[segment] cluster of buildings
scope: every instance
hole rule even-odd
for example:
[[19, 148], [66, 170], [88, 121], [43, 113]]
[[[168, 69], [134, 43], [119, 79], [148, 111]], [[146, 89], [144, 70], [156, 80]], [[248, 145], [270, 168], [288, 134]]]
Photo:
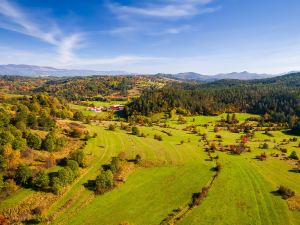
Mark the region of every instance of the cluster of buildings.
[[113, 106], [103, 107], [105, 106], [92, 107], [88, 107], [87, 110], [92, 112], [96, 112], [111, 111], [119, 111], [124, 110], [124, 107], [126, 106], [122, 105], [111, 105]]

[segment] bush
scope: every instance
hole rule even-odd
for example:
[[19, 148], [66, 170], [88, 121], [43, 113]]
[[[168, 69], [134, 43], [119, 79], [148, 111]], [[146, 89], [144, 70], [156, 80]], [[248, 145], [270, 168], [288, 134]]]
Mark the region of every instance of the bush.
[[51, 181], [51, 191], [56, 194], [59, 194], [60, 193], [63, 186], [59, 178], [57, 177], [53, 177]]
[[265, 142], [262, 146], [262, 149], [269, 149], [269, 145], [266, 143]]
[[135, 158], [135, 162], [137, 165], [140, 161], [141, 162], [142, 159], [140, 155], [138, 153]]
[[294, 151], [293, 150], [289, 157], [290, 158], [296, 160], [298, 160], [300, 158], [296, 155], [298, 154]]
[[277, 189], [277, 193], [279, 193], [282, 197], [283, 199], [287, 199], [291, 197], [295, 196], [295, 192], [291, 190], [291, 189], [284, 186], [280, 186], [278, 190]]
[[101, 175], [98, 175], [95, 181], [95, 186], [96, 184], [95, 191], [97, 194], [101, 194], [108, 190], [112, 188], [114, 184], [113, 179], [113, 175], [111, 170], [104, 171], [102, 170], [100, 174]]
[[22, 151], [26, 150], [27, 146], [27, 144], [26, 139], [22, 138], [17, 138], [13, 141], [12, 146], [15, 150], [18, 150]]
[[83, 113], [80, 111], [78, 111], [74, 113], [73, 119], [77, 121], [83, 121], [84, 117]]
[[66, 166], [69, 167], [74, 173], [76, 177], [78, 175], [79, 167], [79, 163], [78, 165], [77, 161], [73, 160], [67, 160], [67, 162]]
[[62, 186], [67, 186], [65, 185], [69, 184], [74, 180], [75, 176], [74, 172], [68, 167], [66, 167], [62, 169], [58, 171], [58, 172], [57, 176], [60, 182], [61, 187]]
[[32, 182], [33, 186], [39, 190], [46, 190], [49, 186], [50, 181], [49, 178], [48, 174], [43, 171], [39, 171], [41, 172], [38, 172], [36, 176], [34, 177]]
[[163, 139], [161, 135], [159, 135], [155, 134], [154, 136], [154, 140], [155, 139], [159, 141], [162, 141]]
[[112, 157], [112, 162], [111, 160], [110, 168], [113, 174], [114, 174], [119, 170], [120, 166], [120, 161], [118, 157]]
[[52, 151], [56, 150], [56, 146], [55, 141], [56, 141], [54, 135], [52, 133], [48, 133], [46, 137], [43, 141], [43, 148], [48, 151], [52, 152]]
[[27, 145], [32, 148], [34, 149], [38, 149], [37, 150], [41, 148], [42, 141], [40, 137], [38, 135], [30, 133], [27, 138]]
[[16, 171], [15, 176], [14, 178], [17, 184], [23, 185], [25, 185], [23, 186], [28, 185], [29, 181], [29, 180], [32, 176], [32, 172], [30, 168], [26, 165], [22, 165], [24, 164], [20, 165], [19, 165]]
[[84, 150], [79, 150], [81, 149], [77, 150], [72, 153], [71, 152], [70, 159], [76, 161], [80, 167], [85, 167], [86, 165], [85, 159], [85, 155], [83, 151]]
[[108, 128], [108, 130], [113, 131], [115, 131], [116, 127], [115, 125], [111, 124], [110, 124]]
[[132, 127], [132, 134], [135, 135], [140, 136], [140, 132], [138, 128], [136, 127]]

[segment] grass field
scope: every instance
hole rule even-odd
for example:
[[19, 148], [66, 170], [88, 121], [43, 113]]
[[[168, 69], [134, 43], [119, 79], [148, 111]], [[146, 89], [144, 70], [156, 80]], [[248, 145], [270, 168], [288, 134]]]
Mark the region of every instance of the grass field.
[[[221, 115], [217, 117], [200, 116], [187, 118], [187, 124], [179, 124], [176, 119], [167, 121], [169, 127], [155, 126], [150, 127], [140, 126], [140, 130], [147, 137], [138, 137], [118, 128], [114, 131], [108, 131], [107, 126], [114, 121], [93, 123], [87, 126], [91, 133], [98, 133], [97, 138], [90, 139], [84, 150], [89, 160], [89, 166], [81, 171], [81, 176], [49, 207], [48, 214], [52, 219], [51, 224], [92, 224], [117, 225], [125, 221], [137, 225], [154, 225], [159, 224], [175, 210], [184, 207], [191, 201], [192, 195], [208, 184], [214, 174], [213, 168], [216, 163], [209, 160], [200, 136], [182, 129], [189, 125], [209, 124], [207, 128], [199, 126], [200, 133], [207, 133], [207, 140], [214, 141], [216, 134], [213, 129], [216, 122], [227, 115]], [[224, 152], [217, 152], [213, 154], [218, 156], [223, 168], [214, 182], [207, 196], [201, 204], [190, 211], [177, 224], [184, 224], [287, 224], [296, 225], [300, 224], [300, 212], [290, 210], [286, 201], [274, 193], [279, 185], [284, 185], [294, 190], [300, 196], [300, 173], [290, 172], [295, 166], [293, 162], [269, 156], [272, 153], [280, 153], [279, 150], [273, 149], [274, 142], [279, 143], [285, 139], [294, 138], [280, 131], [271, 131], [272, 137], [266, 135], [261, 131], [257, 131], [254, 139], [247, 144], [251, 147], [251, 152], [247, 152], [240, 155], [234, 155]], [[96, 197], [93, 192], [83, 186], [88, 180], [95, 179], [102, 165], [109, 162], [112, 157], [123, 151], [127, 153], [127, 158], [134, 158], [136, 154], [140, 154], [143, 160], [149, 160], [158, 164], [148, 168], [138, 168], [131, 173], [126, 182], [111, 191]], [[1, 208], [22, 202], [26, 198], [30, 197], [33, 191], [23, 189], [0, 205]], [[217, 133], [222, 136], [223, 144], [233, 144], [240, 139], [241, 133], [232, 133], [226, 130], [222, 130]], [[287, 154], [294, 150], [300, 155], [298, 144], [299, 142], [290, 142], [283, 146], [288, 150]], [[267, 161], [258, 161], [255, 156], [265, 151], [268, 155]], [[237, 117], [241, 122], [253, 115], [247, 114], [237, 114]], [[259, 145], [270, 139], [269, 149], [260, 149]], [[159, 141], [153, 138], [154, 134], [161, 135], [163, 140]]]

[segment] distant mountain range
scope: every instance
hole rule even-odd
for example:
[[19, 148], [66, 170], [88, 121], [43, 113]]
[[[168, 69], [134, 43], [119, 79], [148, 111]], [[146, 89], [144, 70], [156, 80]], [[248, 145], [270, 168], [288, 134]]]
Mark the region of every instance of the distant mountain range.
[[125, 71], [102, 71], [86, 70], [64, 69], [59, 69], [51, 67], [37, 66], [32, 65], [16, 64], [9, 64], [7, 65], [0, 65], [0, 75], [10, 75], [31, 76], [78, 76], [99, 75], [128, 75], [132, 74]]
[[177, 79], [186, 80], [193, 80], [205, 82], [209, 82], [224, 79], [232, 79], [245, 80], [262, 79], [267, 78], [274, 77], [277, 75], [265, 74], [250, 73], [246, 71], [242, 72], [236, 72], [228, 73], [213, 75], [205, 75], [192, 72], [180, 73], [176, 74], [168, 75], [168, 77]]
[[[87, 70], [65, 69], [59, 69], [52, 67], [41, 66], [18, 64], [10, 64], [6, 65], [0, 65], [0, 75], [9, 75], [32, 76], [80, 76], [103, 75], [110, 75], [114, 76], [121, 75], [133, 75], [135, 74], [124, 71], [103, 71]], [[159, 74], [160, 76], [164, 76], [169, 78], [183, 80], [194, 80], [204, 82], [209, 82], [217, 80], [226, 79], [231, 79], [248, 80], [269, 78], [277, 75], [264, 74], [250, 73], [245, 71], [243, 72], [236, 72], [228, 73], [213, 75], [205, 75], [197, 73], [191, 72], [182, 73], [174, 74]]]

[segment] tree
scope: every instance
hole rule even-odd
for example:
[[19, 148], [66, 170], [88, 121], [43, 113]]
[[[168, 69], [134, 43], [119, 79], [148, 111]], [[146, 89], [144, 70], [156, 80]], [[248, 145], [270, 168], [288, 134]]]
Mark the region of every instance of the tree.
[[72, 160], [67, 160], [67, 165], [65, 166], [69, 167], [74, 173], [76, 177], [77, 175], [79, 170], [79, 166], [77, 162], [78, 161]]
[[76, 111], [73, 116], [73, 119], [77, 121], [83, 121], [84, 117], [83, 113], [80, 111]]
[[135, 135], [140, 136], [140, 132], [138, 128], [136, 127], [132, 127], [132, 134]]
[[0, 145], [4, 146], [4, 145], [12, 143], [14, 139], [14, 137], [10, 131], [0, 131]]
[[71, 152], [70, 159], [76, 161], [80, 167], [84, 167], [86, 166], [85, 155], [83, 151], [84, 150], [78, 149], [80, 150], [77, 150], [72, 153]]
[[296, 160], [300, 159], [299, 158], [297, 155], [296, 151], [292, 151], [289, 157], [290, 158]]
[[115, 131], [116, 128], [115, 125], [111, 124], [109, 124], [108, 130], [113, 131]]
[[2, 175], [0, 173], [0, 193], [5, 186], [5, 183]]
[[269, 145], [266, 143], [265, 142], [262, 146], [263, 149], [269, 149]]
[[14, 139], [14, 140], [12, 144], [12, 146], [15, 150], [19, 150], [22, 151], [26, 149], [27, 148], [27, 144], [26, 139], [22, 138], [18, 138]]
[[300, 135], [300, 122], [299, 122], [297, 123], [296, 124], [292, 129], [292, 132], [297, 135]]
[[57, 177], [53, 177], [50, 184], [51, 184], [51, 189], [53, 193], [58, 194], [60, 193], [62, 188], [63, 188], [63, 186], [59, 178]]
[[39, 171], [35, 177], [34, 177], [32, 182], [34, 187], [40, 190], [44, 190], [48, 188], [50, 180], [49, 181], [49, 177], [48, 174], [43, 171]]
[[27, 145], [32, 148], [34, 149], [38, 149], [37, 150], [41, 148], [42, 141], [40, 137], [36, 134], [30, 133], [27, 138]]
[[62, 186], [64, 186], [70, 183], [74, 180], [75, 176], [75, 175], [71, 169], [72, 168], [67, 167], [60, 169], [58, 172], [57, 178], [58, 177], [60, 182]]
[[0, 111], [0, 127], [6, 127], [10, 122], [10, 118], [8, 114], [2, 109]]
[[56, 141], [54, 136], [51, 131], [50, 134], [49, 132], [43, 141], [43, 148], [48, 151], [52, 152], [52, 151], [56, 150], [56, 146], [55, 141]]
[[56, 127], [56, 123], [55, 122], [50, 116], [43, 115], [39, 117], [38, 122], [39, 126], [45, 129], [46, 130], [51, 130], [51, 129]]
[[112, 157], [111, 164], [110, 163], [110, 168], [113, 174], [114, 174], [119, 170], [120, 166], [120, 161], [118, 157]]
[[230, 115], [231, 114], [227, 113], [226, 120], [227, 123], [230, 123], [231, 122]]
[[107, 170], [107, 171], [102, 170], [100, 174], [100, 175], [97, 176], [95, 182], [96, 187], [95, 190], [97, 194], [101, 194], [113, 187], [114, 184], [113, 179], [113, 175], [111, 170]]
[[36, 116], [32, 114], [30, 114], [27, 119], [27, 124], [30, 128], [35, 129], [38, 127], [38, 120]]
[[30, 168], [26, 165], [23, 164], [19, 165], [16, 171], [15, 176], [15, 180], [17, 184], [23, 185], [25, 185], [23, 186], [28, 185], [29, 181], [29, 180], [32, 176], [32, 172]]
[[135, 162], [136, 164], [140, 162], [141, 162], [142, 159], [140, 155], [138, 153], [135, 158]]

